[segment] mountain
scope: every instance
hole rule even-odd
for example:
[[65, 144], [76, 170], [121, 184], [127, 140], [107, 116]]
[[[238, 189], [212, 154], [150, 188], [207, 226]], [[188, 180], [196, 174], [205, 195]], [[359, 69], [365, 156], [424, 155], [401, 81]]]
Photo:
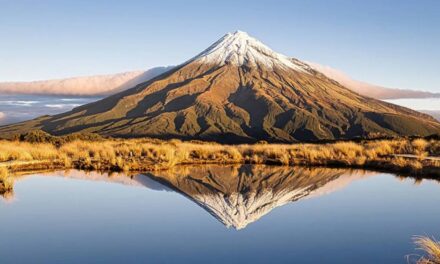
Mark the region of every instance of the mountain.
[[186, 62], [144, 83], [96, 102], [78, 107], [69, 112], [53, 116], [46, 116], [23, 123], [1, 127], [0, 132], [3, 136], [39, 129], [58, 135], [84, 131], [119, 137], [142, 137], [196, 139], [232, 143], [254, 142], [260, 140], [275, 142], [311, 141], [346, 138], [409, 135], [428, 135], [440, 132], [440, 124], [428, 115], [358, 94], [314, 69], [306, 63], [285, 56], [275, 52], [259, 41], [242, 31], [227, 34], [204, 51]]
[[135, 71], [115, 74], [91, 76], [69, 78], [67, 79], [62, 79], [27, 82], [6, 82], [0, 83], [0, 93], [31, 94], [71, 95], [80, 96], [103, 95], [110, 95], [133, 87], [140, 83], [147, 81], [155, 77], [172, 68], [173, 67], [158, 67], [143, 71]]
[[306, 198], [311, 198], [330, 193], [346, 186], [351, 182], [361, 178], [365, 178], [371, 176], [358, 173], [350, 173], [345, 170], [321, 168], [288, 168], [272, 166], [265, 166], [235, 165], [230, 166], [218, 165], [203, 166], [179, 167], [171, 171], [162, 171], [146, 174], [148, 176], [173, 190], [182, 194], [197, 204], [208, 212], [227, 227], [232, 227], [238, 230], [243, 228], [256, 221], [276, 208], [286, 204], [299, 201]]
[[334, 80], [338, 82], [342, 85], [362, 95], [378, 99], [384, 99], [382, 100], [391, 99], [414, 98], [440, 98], [440, 93], [433, 93], [429, 92], [412, 90], [391, 88], [384, 87], [352, 79], [345, 73], [339, 70], [332, 68], [328, 66], [324, 66], [316, 63], [308, 62], [306, 63], [315, 70], [321, 72], [329, 78]]

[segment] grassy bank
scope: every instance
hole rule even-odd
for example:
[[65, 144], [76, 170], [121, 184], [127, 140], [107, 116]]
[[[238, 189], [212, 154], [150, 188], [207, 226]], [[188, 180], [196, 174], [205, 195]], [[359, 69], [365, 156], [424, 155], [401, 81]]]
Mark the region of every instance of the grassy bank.
[[[194, 164], [209, 163], [228, 164], [241, 163], [291, 165], [348, 167], [372, 169], [421, 176], [440, 177], [440, 160], [423, 159], [428, 156], [440, 156], [440, 140], [412, 139], [385, 140], [358, 142], [342, 142], [323, 144], [267, 144], [263, 143], [250, 145], [224, 145], [206, 142], [184, 142], [177, 140], [166, 141], [150, 139], [73, 139], [71, 140], [52, 140], [48, 143], [36, 141], [28, 142], [20, 140], [8, 141], [0, 141], [0, 164], [12, 171], [37, 167], [42, 170], [46, 167], [125, 171], [130, 171], [165, 169], [180, 164]], [[393, 156], [397, 154], [408, 154], [416, 156], [412, 158]]]

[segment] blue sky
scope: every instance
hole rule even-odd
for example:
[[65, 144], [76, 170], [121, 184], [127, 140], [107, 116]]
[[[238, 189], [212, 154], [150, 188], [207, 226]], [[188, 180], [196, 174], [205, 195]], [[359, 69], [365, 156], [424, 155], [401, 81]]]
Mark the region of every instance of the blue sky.
[[195, 55], [226, 33], [240, 29], [259, 39], [273, 49], [286, 55], [331, 66], [343, 70], [358, 79], [392, 87], [440, 91], [440, 1], [434, 0], [407, 1], [403, 0], [357, 1], [280, 1], [120, 1], [44, 1], [0, 0], [0, 81], [19, 81], [99, 74], [144, 69], [156, 66], [178, 64]]

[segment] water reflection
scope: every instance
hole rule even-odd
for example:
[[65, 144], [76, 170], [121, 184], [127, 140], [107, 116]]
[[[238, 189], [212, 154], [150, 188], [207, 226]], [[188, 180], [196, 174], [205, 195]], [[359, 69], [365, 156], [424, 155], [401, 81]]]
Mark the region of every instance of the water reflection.
[[366, 174], [359, 171], [350, 171], [337, 169], [315, 168], [260, 166], [237, 166], [179, 167], [174, 170], [145, 174], [149, 177], [155, 179], [174, 190], [184, 195], [202, 207], [227, 227], [232, 227], [236, 229], [242, 229], [251, 223], [256, 221], [277, 207], [282, 206], [288, 203], [329, 193], [344, 187], [350, 182], [357, 179], [373, 175], [372, 173]]
[[[143, 187], [160, 191], [175, 191], [190, 199], [208, 212], [228, 228], [242, 229], [261, 218], [275, 208], [289, 203], [330, 193], [347, 186], [351, 181], [376, 175], [371, 172], [356, 171], [341, 169], [293, 167], [234, 165], [229, 166], [221, 165], [187, 166], [176, 167], [170, 170], [132, 175], [127, 175], [119, 173], [106, 173], [72, 170], [61, 172], [44, 173], [44, 176], [54, 176], [92, 181], [109, 182], [132, 186]], [[4, 200], [13, 201], [14, 192], [3, 193]], [[15, 176], [16, 181], [21, 181], [31, 176]]]
[[4, 190], [0, 191], [0, 195], [5, 201], [10, 202], [14, 200], [14, 194], [13, 190], [9, 190], [3, 191]]
[[[172, 263], [208, 262], [213, 263], [233, 263], [244, 262], [267, 263], [337, 263], [406, 263], [406, 256], [415, 252], [411, 238], [415, 235], [440, 235], [438, 206], [440, 197], [438, 181], [426, 180], [420, 185], [413, 185], [414, 179], [395, 177], [389, 174], [321, 168], [316, 169], [261, 166], [192, 166], [177, 167], [172, 170], [130, 175], [78, 171], [74, 170], [16, 176], [14, 192], [6, 195], [8, 202], [0, 198], [0, 247], [1, 263]], [[15, 249], [26, 248], [26, 254]]]

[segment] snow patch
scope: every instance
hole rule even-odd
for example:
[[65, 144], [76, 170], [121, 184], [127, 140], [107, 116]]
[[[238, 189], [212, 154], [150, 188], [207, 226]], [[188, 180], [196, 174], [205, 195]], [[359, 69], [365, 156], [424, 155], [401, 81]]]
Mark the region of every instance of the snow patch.
[[273, 50], [256, 39], [250, 36], [245, 32], [237, 31], [236, 32], [227, 34], [204, 51], [189, 61], [192, 62], [196, 62], [220, 65], [230, 64], [240, 66], [244, 65], [264, 67], [270, 69], [276, 68], [291, 69], [303, 72], [308, 72], [306, 68], [301, 64], [297, 64], [288, 57], [273, 51]]
[[287, 189], [279, 192], [275, 192], [268, 190], [263, 193], [249, 193], [245, 195], [238, 193], [234, 193], [230, 195], [226, 196], [220, 193], [208, 195], [197, 195], [192, 198], [206, 209], [228, 228], [232, 227], [238, 230], [243, 229], [248, 225], [256, 221], [271, 211], [275, 208], [282, 206], [286, 204], [300, 199], [308, 195], [310, 186], [304, 188], [293, 190], [289, 190]]

